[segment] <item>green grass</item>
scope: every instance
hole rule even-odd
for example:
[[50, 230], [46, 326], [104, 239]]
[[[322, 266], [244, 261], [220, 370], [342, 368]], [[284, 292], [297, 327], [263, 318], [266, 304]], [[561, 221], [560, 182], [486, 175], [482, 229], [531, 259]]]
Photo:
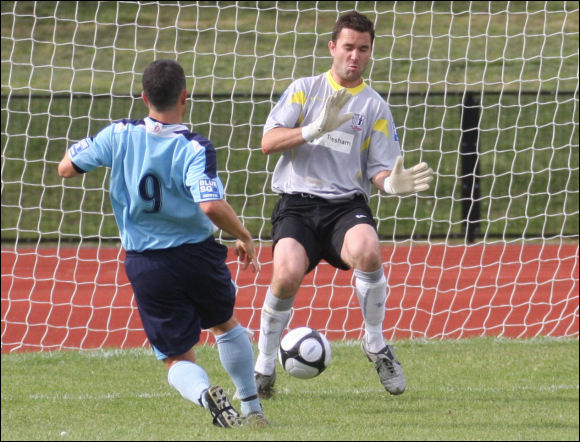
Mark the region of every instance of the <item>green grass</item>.
[[[2, 355], [2, 440], [579, 440], [578, 339], [535, 338], [526, 340], [472, 338], [456, 341], [405, 340], [396, 342], [398, 355], [405, 369], [409, 387], [403, 395], [394, 398], [384, 391], [371, 365], [362, 354], [357, 342], [333, 342], [333, 359], [327, 371], [317, 378], [307, 381], [291, 378], [280, 371], [276, 398], [262, 401], [271, 425], [263, 431], [249, 428], [226, 430], [214, 428], [206, 411], [186, 401], [167, 384], [165, 368], [146, 350], [105, 350], [74, 352], [30, 353]], [[207, 370], [213, 383], [221, 384], [232, 396], [233, 386], [221, 368], [215, 346], [205, 346], [197, 349], [198, 362]]]

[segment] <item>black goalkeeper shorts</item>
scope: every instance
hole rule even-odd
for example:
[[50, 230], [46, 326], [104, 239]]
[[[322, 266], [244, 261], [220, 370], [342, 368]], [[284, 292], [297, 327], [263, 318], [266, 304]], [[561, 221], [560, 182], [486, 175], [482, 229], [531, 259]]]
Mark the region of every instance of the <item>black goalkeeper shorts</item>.
[[350, 267], [342, 261], [340, 255], [346, 232], [352, 227], [359, 224], [367, 224], [376, 229], [376, 225], [369, 207], [362, 194], [349, 201], [335, 202], [305, 194], [283, 194], [275, 207], [271, 218], [272, 224], [272, 236], [274, 247], [280, 239], [288, 237], [294, 238], [305, 248], [309, 261], [308, 274], [323, 259], [333, 266], [347, 271]]

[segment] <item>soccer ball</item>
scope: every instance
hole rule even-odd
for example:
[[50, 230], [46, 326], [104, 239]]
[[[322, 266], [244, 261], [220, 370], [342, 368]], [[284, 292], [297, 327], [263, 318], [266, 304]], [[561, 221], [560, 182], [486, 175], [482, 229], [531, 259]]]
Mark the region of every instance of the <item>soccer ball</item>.
[[331, 361], [331, 347], [325, 335], [316, 330], [309, 327], [301, 327], [290, 330], [281, 341], [279, 349], [279, 361], [286, 372], [292, 376], [303, 379], [309, 379], [317, 376], [324, 371]]

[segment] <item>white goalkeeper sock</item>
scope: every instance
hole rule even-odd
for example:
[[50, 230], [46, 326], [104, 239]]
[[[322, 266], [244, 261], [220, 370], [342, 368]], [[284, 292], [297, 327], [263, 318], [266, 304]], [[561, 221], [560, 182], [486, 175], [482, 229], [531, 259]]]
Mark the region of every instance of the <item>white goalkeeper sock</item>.
[[367, 345], [367, 349], [372, 352], [378, 352], [386, 345], [383, 336], [383, 323], [385, 316], [385, 310], [387, 283], [382, 266], [380, 269], [372, 272], [364, 272], [355, 269], [354, 273], [356, 277], [355, 283], [357, 295], [364, 319], [365, 327], [365, 340]]
[[168, 372], [168, 382], [173, 387], [181, 394], [183, 398], [201, 406], [205, 406], [201, 400], [201, 396], [204, 391], [209, 388], [209, 377], [203, 368], [193, 362], [187, 361], [179, 361], [172, 365]]
[[260, 333], [258, 344], [258, 348], [259, 352], [254, 369], [261, 374], [270, 375], [274, 372], [278, 350], [282, 334], [288, 323], [295, 297], [284, 299], [276, 298], [269, 287], [268, 289], [261, 312]]

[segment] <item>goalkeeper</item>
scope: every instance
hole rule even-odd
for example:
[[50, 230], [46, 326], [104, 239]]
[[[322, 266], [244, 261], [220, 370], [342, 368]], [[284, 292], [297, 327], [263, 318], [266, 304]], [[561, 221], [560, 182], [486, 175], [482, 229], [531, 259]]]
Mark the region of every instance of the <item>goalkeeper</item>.
[[368, 204], [372, 184], [387, 194], [401, 195], [427, 190], [433, 177], [433, 171], [424, 162], [405, 170], [395, 125], [388, 105], [361, 77], [370, 59], [374, 37], [373, 24], [363, 15], [353, 11], [340, 16], [336, 23], [328, 47], [333, 60], [330, 70], [322, 75], [296, 80], [289, 86], [271, 112], [265, 124], [261, 147], [265, 154], [281, 153], [273, 174], [272, 190], [281, 196], [272, 213], [273, 263], [273, 276], [262, 307], [258, 346], [259, 352], [254, 368], [254, 374], [260, 397], [270, 397], [274, 391], [276, 356], [282, 333], [288, 323], [295, 297], [303, 278], [323, 259], [339, 269], [354, 269], [356, 291], [364, 319], [365, 333], [362, 342], [363, 352], [374, 365], [382, 384], [389, 393], [397, 395], [405, 391], [406, 379], [392, 347], [384, 342], [383, 333], [387, 288], [376, 225]]
[[[213, 224], [237, 238], [236, 251], [246, 269], [250, 264], [256, 272], [258, 267], [253, 240], [224, 198], [224, 189], [217, 174], [216, 153], [210, 141], [198, 134], [191, 133], [182, 122], [187, 105], [186, 79], [182, 67], [173, 60], [157, 60], [144, 70], [142, 97], [149, 110], [149, 116], [142, 120], [125, 120], [114, 122], [94, 136], [84, 139], [70, 147], [58, 167], [59, 176], [69, 178], [90, 171], [99, 166], [110, 167], [110, 194], [113, 209], [126, 253], [125, 268], [133, 289], [144, 329], [158, 359], [163, 361], [168, 371], [168, 382], [186, 399], [209, 410], [216, 426], [233, 427], [248, 423], [258, 426], [267, 425], [257, 394], [253, 373], [253, 350], [245, 328], [240, 325], [233, 314], [236, 290], [225, 262], [227, 249], [213, 238]], [[199, 341], [201, 328], [209, 328], [215, 335], [221, 363], [232, 379], [242, 400], [241, 407], [242, 416], [233, 408], [221, 387], [210, 384], [208, 374], [196, 361], [193, 346]]]

